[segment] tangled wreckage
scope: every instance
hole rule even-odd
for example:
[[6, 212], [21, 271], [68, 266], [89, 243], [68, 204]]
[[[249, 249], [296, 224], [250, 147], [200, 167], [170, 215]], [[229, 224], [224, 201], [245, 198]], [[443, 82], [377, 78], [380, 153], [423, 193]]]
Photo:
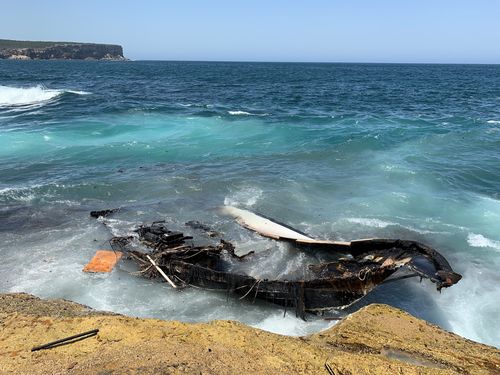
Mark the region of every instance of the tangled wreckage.
[[[161, 277], [170, 283], [174, 288], [192, 286], [210, 290], [228, 291], [244, 298], [265, 300], [289, 308], [294, 308], [297, 315], [305, 319], [305, 313], [344, 308], [354, 303], [382, 283], [415, 276], [428, 279], [439, 289], [453, 285], [461, 279], [461, 275], [454, 272], [445, 258], [434, 249], [414, 241], [391, 239], [367, 239], [345, 242], [318, 240], [285, 225], [248, 211], [226, 206], [222, 211], [236, 219], [239, 224], [266, 237], [286, 242], [299, 251], [328, 254], [330, 260], [307, 266], [301, 277], [270, 279], [251, 276], [233, 265], [242, 265], [258, 256], [253, 252], [240, 256], [235, 253], [235, 247], [222, 239], [216, 244], [196, 246], [190, 236], [168, 230], [164, 222], [157, 222], [137, 228], [135, 236], [115, 237], [110, 240], [112, 248], [123, 252], [138, 263], [142, 275], [146, 277]], [[210, 238], [218, 235], [203, 224], [196, 222], [187, 222], [188, 226], [206, 232]], [[138, 243], [146, 246], [147, 250], [137, 250]]]

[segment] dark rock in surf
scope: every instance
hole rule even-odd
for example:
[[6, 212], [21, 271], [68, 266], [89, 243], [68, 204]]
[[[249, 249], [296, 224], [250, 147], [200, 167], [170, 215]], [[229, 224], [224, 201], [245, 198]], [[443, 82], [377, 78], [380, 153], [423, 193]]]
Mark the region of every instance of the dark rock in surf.
[[106, 210], [92, 211], [90, 212], [90, 216], [94, 218], [105, 217], [106, 217], [120, 210], [118, 209], [104, 209]]

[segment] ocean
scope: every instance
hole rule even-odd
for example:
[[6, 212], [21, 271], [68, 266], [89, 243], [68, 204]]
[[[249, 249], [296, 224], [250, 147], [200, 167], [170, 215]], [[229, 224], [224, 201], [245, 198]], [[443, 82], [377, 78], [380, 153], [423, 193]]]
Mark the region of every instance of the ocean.
[[[412, 239], [437, 248], [463, 278], [458, 284], [439, 293], [431, 282], [409, 279], [383, 285], [346, 311], [350, 312], [373, 302], [393, 305], [460, 335], [484, 343], [500, 346], [500, 95], [500, 65], [329, 64], [129, 61], [125, 62], [56, 61], [0, 61], [0, 292], [27, 292], [42, 297], [65, 298], [97, 308], [135, 316], [192, 321], [235, 319], [256, 327], [288, 335], [305, 335], [336, 324], [311, 315], [304, 321], [276, 306], [196, 289], [172, 290], [167, 284], [135, 276], [125, 260], [110, 274], [90, 275], [81, 271], [97, 249], [107, 248], [110, 236], [130, 234], [138, 224], [165, 219], [170, 228], [190, 232], [183, 223], [195, 219], [221, 232], [241, 251], [274, 249], [271, 256], [250, 273], [266, 272], [280, 276], [306, 265], [302, 253], [251, 233], [217, 212], [220, 206], [233, 205], [265, 214], [318, 238], [341, 240], [375, 237]], [[103, 222], [89, 217], [89, 211], [121, 207], [119, 212]]]

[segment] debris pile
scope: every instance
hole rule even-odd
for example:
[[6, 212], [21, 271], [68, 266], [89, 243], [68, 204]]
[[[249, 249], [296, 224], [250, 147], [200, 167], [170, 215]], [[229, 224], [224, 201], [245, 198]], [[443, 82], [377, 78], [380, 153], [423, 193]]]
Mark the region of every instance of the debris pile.
[[[414, 241], [386, 239], [372, 239], [338, 243], [330, 241], [318, 241], [301, 234], [299, 239], [281, 237], [267, 231], [263, 234], [274, 239], [288, 242], [305, 251], [325, 250], [330, 248], [341, 255], [334, 261], [309, 266], [309, 276], [298, 280], [274, 279], [260, 279], [241, 272], [231, 271], [231, 265], [235, 262], [245, 262], [254, 256], [253, 252], [241, 256], [235, 255], [235, 247], [229, 242], [222, 240], [216, 245], [195, 246], [191, 241], [192, 237], [179, 232], [170, 231], [163, 221], [141, 226], [136, 229], [137, 236], [113, 237], [110, 242], [112, 248], [123, 252], [139, 264], [141, 276], [155, 278], [160, 276], [176, 288], [193, 286], [209, 290], [218, 290], [238, 295], [240, 299], [259, 299], [274, 303], [289, 308], [295, 308], [296, 315], [305, 319], [306, 312], [316, 312], [347, 307], [363, 297], [381, 283], [398, 279], [418, 276], [429, 280], [436, 284], [438, 290], [444, 287], [448, 287], [458, 282], [461, 276], [453, 271], [445, 258], [432, 248]], [[186, 225], [205, 231], [210, 237], [210, 228], [198, 222], [190, 222]], [[283, 233], [299, 233], [288, 227], [282, 228], [280, 223], [271, 222], [273, 228], [278, 228]], [[404, 275], [389, 279], [398, 269], [407, 269]], [[149, 251], [137, 251], [137, 241], [147, 246]], [[244, 225], [250, 229], [255, 229], [248, 225]]]

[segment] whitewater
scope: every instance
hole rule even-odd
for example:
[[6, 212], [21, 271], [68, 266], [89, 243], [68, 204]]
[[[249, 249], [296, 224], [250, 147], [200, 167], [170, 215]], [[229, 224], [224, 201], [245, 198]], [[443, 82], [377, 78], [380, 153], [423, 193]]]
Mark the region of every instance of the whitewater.
[[[330, 313], [339, 316], [373, 302], [391, 304], [465, 337], [500, 347], [500, 272], [500, 67], [485, 65], [307, 64], [156, 62], [0, 61], [0, 292], [27, 292], [42, 297], [70, 299], [98, 309], [133, 315], [194, 322], [231, 318], [260, 328], [288, 335], [305, 335], [336, 324], [311, 314], [305, 322], [277, 306], [195, 289], [173, 291], [166, 283], [136, 277], [134, 265], [124, 260], [110, 275], [88, 275], [81, 271], [97, 249], [109, 248], [108, 240], [114, 235], [129, 235], [138, 224], [164, 219], [170, 228], [190, 233], [184, 222], [196, 219], [221, 233], [236, 245], [238, 253], [271, 250], [272, 255], [246, 271], [250, 274], [284, 275], [307, 265], [311, 256], [246, 230], [218, 211], [223, 204], [253, 210], [288, 224], [316, 238], [343, 240], [372, 237], [413, 239], [437, 248], [463, 278], [458, 284], [439, 293], [431, 282], [411, 279], [383, 285], [346, 311]], [[120, 207], [120, 212], [103, 221], [90, 218], [89, 211]]]
[[47, 89], [40, 85], [28, 87], [17, 87], [1, 86], [0, 84], [0, 107], [28, 106], [36, 104], [44, 103], [56, 98], [64, 93], [68, 93], [80, 95], [85, 95], [90, 93], [83, 91], [52, 89]]

